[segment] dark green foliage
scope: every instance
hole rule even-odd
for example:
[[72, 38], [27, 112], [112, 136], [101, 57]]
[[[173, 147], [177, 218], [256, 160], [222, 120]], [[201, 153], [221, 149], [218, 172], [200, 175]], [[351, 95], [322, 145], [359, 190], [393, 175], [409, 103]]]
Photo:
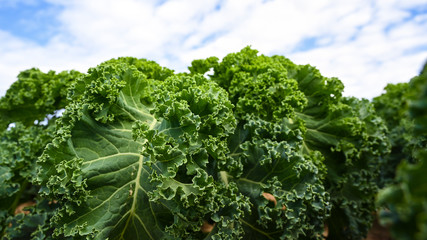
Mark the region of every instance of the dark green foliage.
[[[386, 157], [387, 163], [382, 170], [383, 185], [390, 183], [394, 180], [396, 168], [402, 161], [406, 161], [409, 163], [415, 163], [419, 161], [416, 153], [419, 149], [427, 147], [427, 137], [424, 135], [414, 135], [415, 126], [413, 118], [410, 115], [409, 109], [414, 100], [418, 98], [425, 80], [425, 69], [424, 72], [419, 76], [413, 78], [407, 83], [390, 84], [385, 87], [385, 93], [373, 99], [373, 103], [376, 109], [377, 114], [383, 118], [386, 123], [388, 130], [388, 134], [387, 134], [392, 146], [391, 154]], [[419, 118], [418, 122], [426, 122], [421, 118]], [[422, 104], [419, 107], [422, 112]]]
[[55, 129], [55, 112], [65, 107], [68, 101], [66, 97], [68, 87], [82, 74], [75, 71], [56, 73], [52, 71], [46, 74], [37, 69], [30, 69], [20, 73], [17, 81], [11, 87], [0, 101], [0, 124], [1, 128], [0, 137], [0, 177], [1, 181], [0, 196], [0, 229], [4, 238], [9, 239], [30, 239], [30, 234], [40, 228], [33, 221], [40, 223], [42, 228], [46, 228], [46, 218], [43, 207], [35, 206], [38, 210], [31, 213], [31, 217], [27, 217], [22, 213], [15, 216], [16, 208], [25, 203], [29, 205], [35, 204], [39, 186], [34, 185], [33, 181], [36, 175], [36, 162], [47, 144], [52, 141]]
[[[427, 149], [425, 146], [427, 135], [427, 127], [426, 123], [427, 115], [427, 66], [426, 64], [420, 75], [412, 79], [409, 84], [411, 87], [409, 91], [413, 92], [410, 98], [403, 98], [408, 102], [408, 106], [404, 109], [406, 112], [405, 119], [411, 122], [411, 126], [406, 134], [414, 136], [408, 142], [404, 142], [404, 144], [412, 146], [412, 151], [406, 152], [406, 158], [402, 158], [396, 173], [395, 183], [382, 190], [378, 196], [378, 204], [385, 208], [381, 211], [380, 218], [382, 224], [389, 226], [393, 237], [400, 240], [422, 240], [426, 239], [427, 233], [427, 183], [426, 179], [427, 167]], [[413, 158], [417, 162], [411, 163], [406, 160]]]

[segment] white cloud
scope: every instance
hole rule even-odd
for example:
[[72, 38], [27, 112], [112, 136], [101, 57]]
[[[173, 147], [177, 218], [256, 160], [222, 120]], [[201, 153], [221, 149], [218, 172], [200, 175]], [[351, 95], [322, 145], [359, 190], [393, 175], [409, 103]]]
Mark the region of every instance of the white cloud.
[[[251, 45], [265, 55], [281, 54], [300, 64], [308, 63], [317, 67], [327, 77], [337, 76], [346, 84], [345, 94], [370, 98], [381, 93], [384, 86], [389, 82], [405, 82], [418, 73], [423, 62], [427, 57], [426, 43], [427, 35], [427, 12], [410, 20], [412, 14], [406, 10], [424, 5], [423, 1], [415, 0], [398, 1], [391, 0], [311, 1], [306, 0], [270, 1], [253, 0], [241, 1], [236, 0], [220, 1], [171, 0], [163, 3], [153, 0], [148, 1], [128, 0], [117, 1], [109, 0], [76, 1], [50, 0], [51, 3], [61, 5], [64, 9], [56, 16], [59, 23], [57, 33], [43, 46], [17, 38], [0, 30], [0, 97], [20, 71], [32, 67], [39, 67], [45, 71], [52, 69], [56, 70], [75, 69], [82, 71], [110, 58], [121, 56], [131, 56], [147, 58], [156, 61], [160, 64], [183, 72], [193, 59], [215, 56], [222, 58], [228, 53], [238, 51], [247, 45]], [[314, 39], [317, 45], [313, 49], [297, 51], [302, 39]]]

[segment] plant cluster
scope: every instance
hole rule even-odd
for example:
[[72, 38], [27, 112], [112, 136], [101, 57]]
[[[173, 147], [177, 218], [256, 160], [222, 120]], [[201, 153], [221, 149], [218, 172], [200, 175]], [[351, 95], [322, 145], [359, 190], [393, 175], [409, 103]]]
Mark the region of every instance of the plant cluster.
[[[388, 156], [392, 167], [397, 168], [392, 182], [379, 192], [377, 201], [379, 205], [383, 207], [380, 212], [380, 219], [383, 224], [389, 226], [391, 232], [395, 239], [410, 240], [422, 240], [426, 239], [427, 233], [427, 179], [425, 175], [427, 171], [427, 63], [420, 75], [413, 78], [407, 83], [386, 86], [386, 93], [374, 99], [381, 115], [392, 114], [389, 117], [383, 116], [389, 126], [390, 131], [389, 138], [392, 144], [392, 153]], [[398, 107], [390, 105], [382, 105], [387, 101], [392, 102], [393, 95], [400, 95]]]
[[[0, 102], [0, 226], [2, 239], [359, 239], [367, 235], [377, 209], [376, 198], [378, 191], [385, 186], [391, 187], [382, 191], [378, 202], [389, 209], [388, 213], [406, 220], [411, 218], [403, 208], [417, 200], [411, 210], [425, 209], [417, 219], [426, 219], [425, 189], [420, 184], [422, 173], [415, 179], [411, 169], [425, 168], [420, 159], [426, 156], [419, 148], [425, 144], [425, 96], [412, 105], [406, 103], [408, 110], [403, 110], [387, 100], [397, 94], [408, 94], [389, 87], [388, 95], [379, 97], [372, 103], [367, 100], [341, 96], [344, 86], [339, 79], [323, 77], [316, 68], [309, 65], [296, 65], [285, 57], [259, 55], [256, 50], [246, 47], [239, 52], [229, 54], [221, 60], [215, 57], [193, 61], [187, 73], [177, 73], [152, 61], [127, 57], [108, 60], [84, 73], [73, 71], [43, 73], [37, 69], [24, 70]], [[409, 193], [408, 197], [394, 198], [402, 192]], [[395, 176], [393, 171], [404, 158], [403, 162]], [[407, 129], [416, 129], [420, 135], [414, 135]]]

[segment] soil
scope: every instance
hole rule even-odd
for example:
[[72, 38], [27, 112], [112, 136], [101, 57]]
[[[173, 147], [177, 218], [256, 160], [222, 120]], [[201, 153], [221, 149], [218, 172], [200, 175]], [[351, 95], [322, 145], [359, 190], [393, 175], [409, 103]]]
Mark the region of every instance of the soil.
[[[389, 231], [389, 229], [379, 224], [377, 217], [376, 216], [373, 225], [371, 229], [368, 233], [367, 238], [363, 239], [364, 240], [393, 240], [395, 239], [391, 238]], [[325, 226], [325, 229], [322, 235], [326, 238], [324, 238], [325, 240], [328, 235], [328, 228], [329, 227]]]
[[34, 206], [36, 203], [32, 201], [27, 201], [29, 202], [22, 203], [18, 205], [15, 209], [15, 210], [14, 214], [16, 215], [20, 213], [28, 214], [31, 213], [27, 210], [24, 210], [25, 206], [26, 207]]
[[393, 240], [390, 236], [389, 229], [380, 225], [377, 218], [376, 217], [372, 228], [368, 234], [367, 238], [364, 240]]

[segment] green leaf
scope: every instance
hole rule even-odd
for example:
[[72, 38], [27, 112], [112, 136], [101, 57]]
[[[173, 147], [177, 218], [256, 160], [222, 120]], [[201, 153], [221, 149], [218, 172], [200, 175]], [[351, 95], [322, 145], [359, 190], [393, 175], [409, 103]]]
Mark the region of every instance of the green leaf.
[[[104, 239], [157, 239], [203, 235], [200, 230], [203, 221], [220, 212], [225, 207], [239, 206], [244, 207], [245, 201], [233, 193], [234, 188], [215, 180], [215, 172], [235, 167], [233, 163], [229, 164], [225, 154], [228, 150], [226, 144], [227, 136], [234, 131], [235, 122], [226, 93], [210, 81], [200, 76], [189, 77], [181, 76], [167, 78], [163, 82], [150, 79], [135, 67], [122, 61], [105, 63], [90, 70], [89, 75], [76, 84], [74, 92], [79, 100], [74, 102], [67, 107], [57, 130], [57, 136], [39, 161], [38, 182], [45, 187], [41, 188], [42, 194], [62, 202], [63, 206], [53, 219], [52, 224], [57, 227], [55, 235], [71, 236], [75, 238]], [[229, 220], [224, 220], [222, 225], [218, 224], [215, 235], [224, 237], [233, 233], [227, 230], [232, 222], [225, 224]], [[240, 209], [230, 209], [229, 213], [221, 214], [220, 219], [226, 218], [235, 222]], [[83, 82], [87, 86], [83, 93], [81, 87]]]
[[53, 114], [58, 110], [63, 109], [68, 102], [66, 98], [67, 93], [67, 89], [74, 81], [82, 76], [82, 74], [76, 71], [64, 71], [57, 74], [53, 71], [49, 71], [48, 73], [44, 73], [37, 69], [33, 68], [22, 72], [18, 75], [18, 79], [8, 90], [5, 96], [0, 99], [0, 130], [5, 130], [10, 123], [20, 122], [27, 126], [33, 125], [35, 121], [42, 122], [49, 114]]

